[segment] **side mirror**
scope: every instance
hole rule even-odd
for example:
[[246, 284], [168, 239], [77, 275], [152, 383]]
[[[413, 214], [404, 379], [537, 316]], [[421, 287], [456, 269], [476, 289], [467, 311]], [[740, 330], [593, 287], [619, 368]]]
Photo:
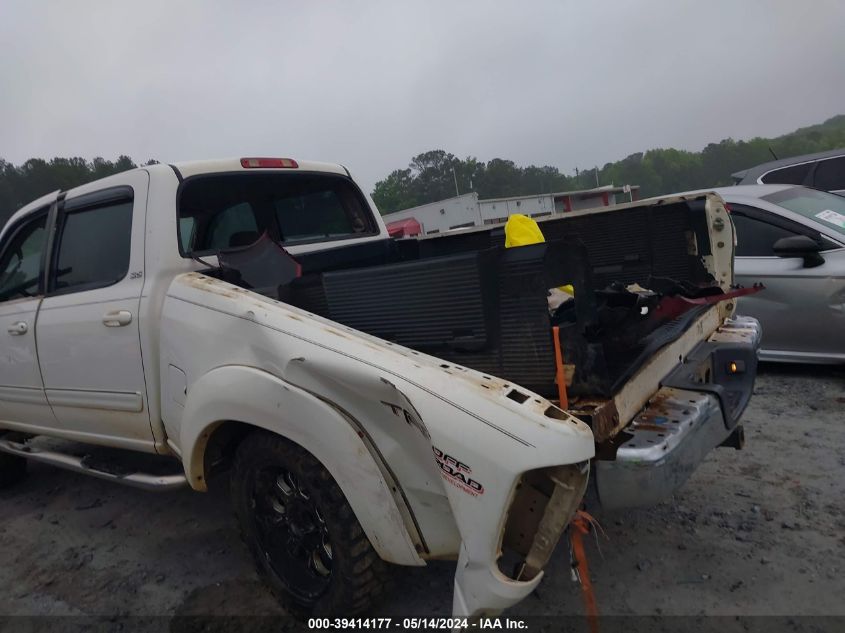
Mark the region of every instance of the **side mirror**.
[[779, 239], [774, 243], [773, 248], [774, 253], [778, 256], [787, 258], [794, 257], [800, 257], [804, 259], [804, 268], [812, 268], [822, 265], [826, 260], [818, 253], [821, 249], [821, 245], [809, 236], [803, 235], [798, 235]]

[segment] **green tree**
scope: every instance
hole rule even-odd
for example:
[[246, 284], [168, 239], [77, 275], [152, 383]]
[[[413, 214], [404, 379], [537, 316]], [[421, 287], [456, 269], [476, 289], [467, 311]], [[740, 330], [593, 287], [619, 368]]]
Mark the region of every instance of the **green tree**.
[[839, 115], [820, 124], [807, 127], [772, 139], [754, 138], [747, 141], [728, 139], [709, 144], [699, 152], [660, 148], [632, 154], [622, 160], [606, 164], [601, 169], [591, 168], [578, 171], [576, 175], [565, 175], [553, 166], [519, 166], [506, 158], [495, 158], [485, 163], [471, 157], [461, 160], [441, 149], [425, 152], [413, 158], [407, 169], [394, 171], [384, 180], [377, 183], [373, 195], [383, 214], [454, 196], [456, 178], [461, 194], [473, 189], [483, 198], [526, 195], [595, 187], [597, 180], [600, 185], [640, 185], [640, 196], [660, 195], [692, 189], [732, 184], [731, 174], [772, 159], [772, 150], [780, 158], [845, 147], [845, 115]]
[[394, 170], [384, 180], [377, 182], [371, 196], [381, 213], [389, 213], [416, 206], [416, 199], [412, 191], [412, 183], [413, 179], [411, 169]]
[[[58, 190], [67, 190], [88, 182], [137, 167], [130, 157], [122, 155], [114, 162], [98, 157], [89, 162], [80, 157], [63, 158], [55, 157], [48, 161], [40, 158], [32, 158], [17, 166], [0, 158], [0, 226], [5, 223], [9, 216], [18, 208], [48, 193]], [[158, 161], [150, 160], [146, 164], [154, 164]]]

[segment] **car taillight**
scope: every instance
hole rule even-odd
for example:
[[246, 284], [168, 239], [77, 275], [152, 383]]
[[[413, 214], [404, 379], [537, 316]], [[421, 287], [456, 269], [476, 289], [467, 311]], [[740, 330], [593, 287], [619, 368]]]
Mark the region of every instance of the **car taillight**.
[[240, 163], [243, 168], [298, 168], [298, 164], [295, 160], [288, 158], [275, 158], [253, 157], [251, 158], [241, 158]]
[[724, 205], [723, 205], [727, 213], [730, 214], [732, 211], [731, 206], [728, 204], [730, 203], [725, 202]]

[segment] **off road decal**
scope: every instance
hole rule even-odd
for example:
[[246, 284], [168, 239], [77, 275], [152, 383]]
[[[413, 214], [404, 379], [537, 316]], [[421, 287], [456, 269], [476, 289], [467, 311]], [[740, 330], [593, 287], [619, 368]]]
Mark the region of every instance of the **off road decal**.
[[479, 496], [483, 494], [484, 488], [482, 484], [471, 477], [472, 470], [468, 465], [445, 453], [436, 447], [432, 447], [435, 458], [438, 465], [441, 470], [441, 474], [446, 481], [473, 496]]

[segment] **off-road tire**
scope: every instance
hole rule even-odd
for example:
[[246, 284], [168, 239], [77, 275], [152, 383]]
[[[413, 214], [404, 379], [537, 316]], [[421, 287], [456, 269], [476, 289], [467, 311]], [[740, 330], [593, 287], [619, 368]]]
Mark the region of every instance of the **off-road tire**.
[[[294, 616], [345, 617], [367, 612], [382, 594], [388, 571], [387, 565], [377, 555], [340, 488], [322, 464], [300, 446], [268, 432], [256, 431], [245, 438], [237, 448], [230, 479], [231, 498], [242, 538], [252, 554], [258, 572], [285, 609]], [[282, 469], [296, 478], [300, 490], [307, 493], [307, 497], [317, 510], [330, 544], [330, 578], [320, 596], [312, 600], [303, 599], [292, 590], [290, 578], [284, 579], [273, 567], [261, 535], [260, 512], [256, 500], [256, 481], [274, 469]]]
[[27, 469], [27, 460], [21, 457], [4, 453], [0, 453], [0, 489], [10, 487], [21, 481], [26, 477]]

